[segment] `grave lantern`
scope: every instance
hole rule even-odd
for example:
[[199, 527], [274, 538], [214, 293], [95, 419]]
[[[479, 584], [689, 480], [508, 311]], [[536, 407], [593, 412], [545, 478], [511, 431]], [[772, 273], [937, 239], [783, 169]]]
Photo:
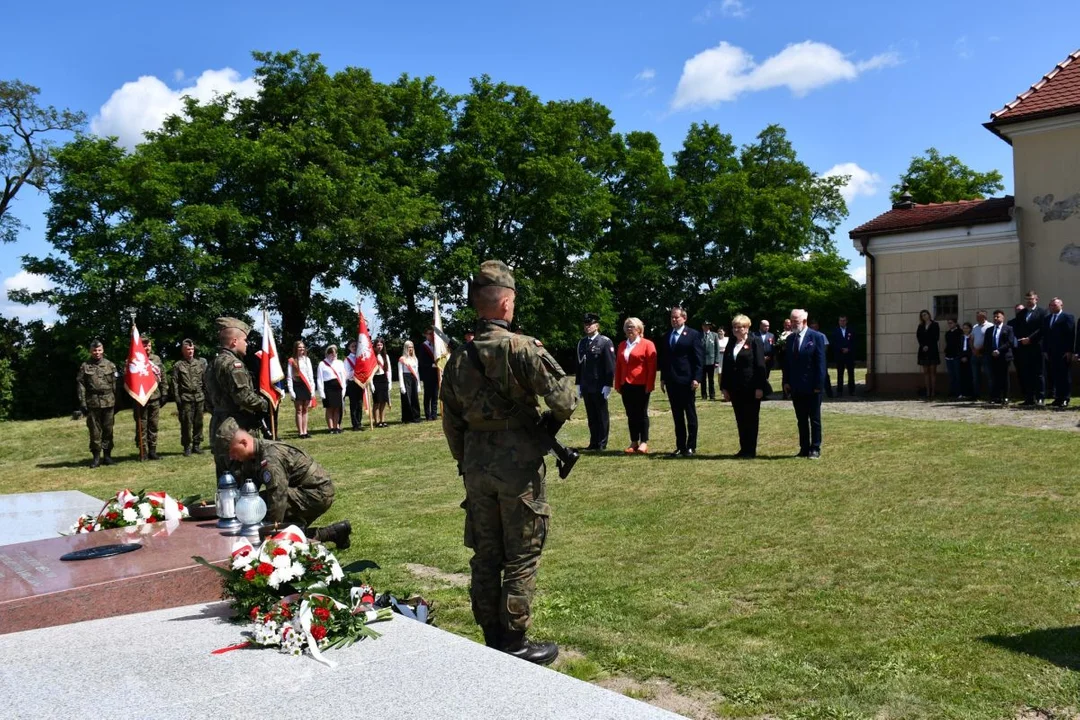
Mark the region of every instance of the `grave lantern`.
[[217, 527], [221, 529], [236, 531], [242, 526], [236, 515], [236, 506], [239, 493], [235, 477], [230, 472], [224, 472], [218, 480], [215, 505], [218, 518]]
[[239, 534], [258, 540], [260, 527], [267, 511], [266, 503], [259, 494], [253, 480], [247, 479], [240, 492], [240, 497], [236, 504], [236, 517], [242, 524]]

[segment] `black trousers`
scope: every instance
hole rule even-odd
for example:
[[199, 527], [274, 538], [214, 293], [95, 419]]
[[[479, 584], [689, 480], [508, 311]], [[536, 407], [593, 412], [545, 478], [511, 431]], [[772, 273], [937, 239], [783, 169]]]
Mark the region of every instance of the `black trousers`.
[[622, 402], [627, 416], [631, 443], [649, 442], [649, 424], [648, 409], [650, 394], [644, 385], [624, 384], [621, 389]]
[[1018, 372], [1021, 377], [1021, 383], [1026, 403], [1045, 399], [1045, 377], [1043, 356], [1039, 346], [1033, 344], [1026, 346], [1019, 346], [1014, 349], [1014, 355], [1018, 361]]
[[608, 402], [600, 391], [584, 391], [582, 395], [585, 405], [590, 435], [589, 447], [602, 449], [607, 447], [609, 433], [609, 415]]
[[359, 429], [362, 425], [363, 405], [364, 389], [351, 379], [347, 382], [345, 394], [349, 401], [350, 419], [352, 429]]
[[821, 411], [822, 399], [822, 393], [801, 393], [791, 392], [791, 398], [796, 416], [799, 431], [800, 453], [804, 454], [814, 451], [820, 452], [822, 439]]
[[698, 422], [695, 400], [696, 396], [694, 388], [688, 384], [667, 384], [666, 389], [674, 420], [677, 450], [696, 450], [697, 446]]
[[761, 401], [755, 397], [754, 390], [731, 393], [731, 402], [738, 430], [740, 446], [740, 454], [755, 456], [758, 437]]
[[855, 365], [853, 353], [850, 352], [845, 355], [841, 353], [836, 360], [837, 377], [836, 386], [837, 395], [843, 395], [844, 377], [845, 370], [846, 370], [848, 379], [848, 389], [849, 395], [854, 395], [855, 389], [854, 371]]
[[424, 410], [424, 417], [429, 420], [435, 420], [438, 416], [438, 400], [439, 386], [437, 373], [432, 373], [423, 377], [423, 390], [424, 398], [423, 402]]
[[1056, 352], [1047, 359], [1047, 396], [1053, 395], [1055, 401], [1069, 401], [1071, 397], [1071, 363], [1064, 357], [1064, 353]]
[[991, 382], [989, 396], [991, 402], [999, 401], [1003, 402], [1008, 400], [1010, 392], [1009, 363], [1007, 359], [1001, 357], [995, 358], [991, 355], [989, 359], [990, 365]]
[[715, 399], [716, 395], [715, 388], [716, 369], [715, 365], [706, 364], [704, 367], [704, 379], [700, 386], [701, 396], [701, 400], [710, 399]]
[[410, 422], [419, 422], [420, 418], [420, 407], [418, 398], [417, 381], [411, 373], [404, 375], [403, 382], [406, 392], [401, 394], [400, 402], [403, 423]]

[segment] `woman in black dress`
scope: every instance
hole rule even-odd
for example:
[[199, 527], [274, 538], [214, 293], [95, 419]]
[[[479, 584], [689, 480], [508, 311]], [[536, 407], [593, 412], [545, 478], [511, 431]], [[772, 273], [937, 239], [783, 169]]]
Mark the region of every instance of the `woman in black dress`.
[[420, 409], [418, 394], [419, 385], [418, 362], [415, 352], [414, 344], [410, 341], [405, 341], [403, 352], [398, 362], [398, 369], [402, 411], [402, 423], [408, 422], [417, 423], [421, 422]]
[[767, 373], [763, 343], [758, 335], [749, 335], [751, 321], [746, 315], [735, 315], [732, 321], [733, 336], [728, 341], [723, 358], [720, 384], [723, 398], [731, 403], [734, 412], [741, 446], [737, 458], [750, 459], [756, 457], [761, 402], [767, 382]]
[[373, 348], [376, 360], [376, 365], [372, 379], [374, 389], [372, 414], [375, 427], [387, 427], [385, 420], [385, 411], [390, 402], [390, 392], [392, 381], [392, 374], [393, 370], [389, 356], [385, 350], [385, 341], [381, 338], [376, 338]]
[[933, 320], [929, 311], [924, 309], [920, 313], [920, 322], [916, 332], [919, 349], [918, 354], [918, 363], [922, 370], [926, 386], [926, 398], [928, 402], [934, 399], [936, 392], [936, 376], [940, 358], [938, 345], [940, 334], [939, 325]]

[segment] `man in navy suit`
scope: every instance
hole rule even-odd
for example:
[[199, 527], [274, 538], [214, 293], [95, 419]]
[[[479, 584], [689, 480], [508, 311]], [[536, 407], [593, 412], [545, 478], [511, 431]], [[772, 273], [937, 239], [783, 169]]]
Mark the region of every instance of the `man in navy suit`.
[[800, 449], [799, 456], [819, 460], [822, 440], [821, 415], [822, 396], [827, 374], [826, 351], [826, 339], [823, 334], [807, 327], [807, 314], [805, 310], [796, 309], [791, 312], [792, 333], [787, 338], [784, 356], [783, 373], [784, 390], [790, 395], [796, 415], [799, 431]]
[[671, 309], [670, 317], [672, 330], [663, 341], [657, 343], [662, 348], [661, 381], [661, 390], [667, 394], [673, 415], [676, 435], [676, 451], [669, 453], [671, 457], [688, 457], [696, 454], [698, 423], [695, 403], [696, 391], [703, 379], [704, 357], [704, 347], [701, 333], [686, 325], [686, 310], [678, 306]]
[[1075, 347], [1075, 319], [1073, 315], [1063, 312], [1063, 302], [1058, 296], [1049, 302], [1049, 312], [1044, 320], [1041, 336], [1042, 350], [1047, 366], [1047, 395], [1054, 395], [1052, 407], [1063, 408], [1069, 405], [1071, 394], [1071, 365]]
[[848, 391], [850, 396], [854, 396], [855, 390], [854, 372], [855, 358], [855, 348], [853, 332], [847, 327], [847, 316], [839, 316], [838, 321], [838, 326], [834, 331], [830, 340], [833, 350], [837, 373], [836, 390], [838, 396], [842, 397], [844, 386], [843, 382], [846, 369], [848, 379]]
[[993, 326], [986, 330], [984, 338], [984, 354], [989, 356], [991, 379], [989, 402], [993, 404], [1007, 405], [1009, 396], [1009, 365], [1013, 358], [1013, 349], [1015, 342], [1015, 336], [1013, 328], [1005, 323], [1005, 312], [999, 309], [993, 312]]

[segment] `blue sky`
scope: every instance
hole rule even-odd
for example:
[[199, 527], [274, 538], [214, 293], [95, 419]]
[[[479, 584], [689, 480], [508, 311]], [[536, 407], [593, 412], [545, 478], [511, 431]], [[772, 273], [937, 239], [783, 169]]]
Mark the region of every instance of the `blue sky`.
[[[619, 131], [646, 130], [656, 133], [668, 153], [676, 152], [691, 122], [710, 121], [745, 144], [770, 122], [785, 126], [801, 158], [817, 173], [839, 168], [856, 174], [849, 202], [850, 215], [835, 239], [857, 278], [863, 265], [847, 238], [847, 230], [888, 209], [888, 190], [913, 157], [932, 145], [980, 170], [999, 168], [1012, 191], [1011, 148], [981, 127], [987, 117], [1077, 49], [1080, 3], [1058, 3], [1052, 12], [1019, 11], [1017, 2], [833, 2], [730, 0], [511, 3], [501, 2], [448, 3], [419, 0], [409, 3], [282, 2], [82, 3], [19, 4], [2, 12], [6, 38], [0, 46], [0, 76], [40, 86], [44, 103], [86, 111], [96, 131], [132, 138], [177, 104], [180, 92], [208, 93], [218, 89], [250, 90], [251, 49], [317, 52], [332, 71], [350, 65], [369, 68], [378, 80], [391, 81], [400, 74], [432, 75], [451, 92], [465, 92], [470, 78], [482, 74], [528, 87], [545, 99], [592, 98], [610, 107]], [[5, 289], [36, 284], [20, 271], [19, 255], [47, 253], [44, 237], [44, 198], [24, 190], [14, 211], [29, 227], [14, 245], [0, 246], [0, 275]], [[49, 311], [16, 307], [0, 297], [0, 314], [29, 319]]]

